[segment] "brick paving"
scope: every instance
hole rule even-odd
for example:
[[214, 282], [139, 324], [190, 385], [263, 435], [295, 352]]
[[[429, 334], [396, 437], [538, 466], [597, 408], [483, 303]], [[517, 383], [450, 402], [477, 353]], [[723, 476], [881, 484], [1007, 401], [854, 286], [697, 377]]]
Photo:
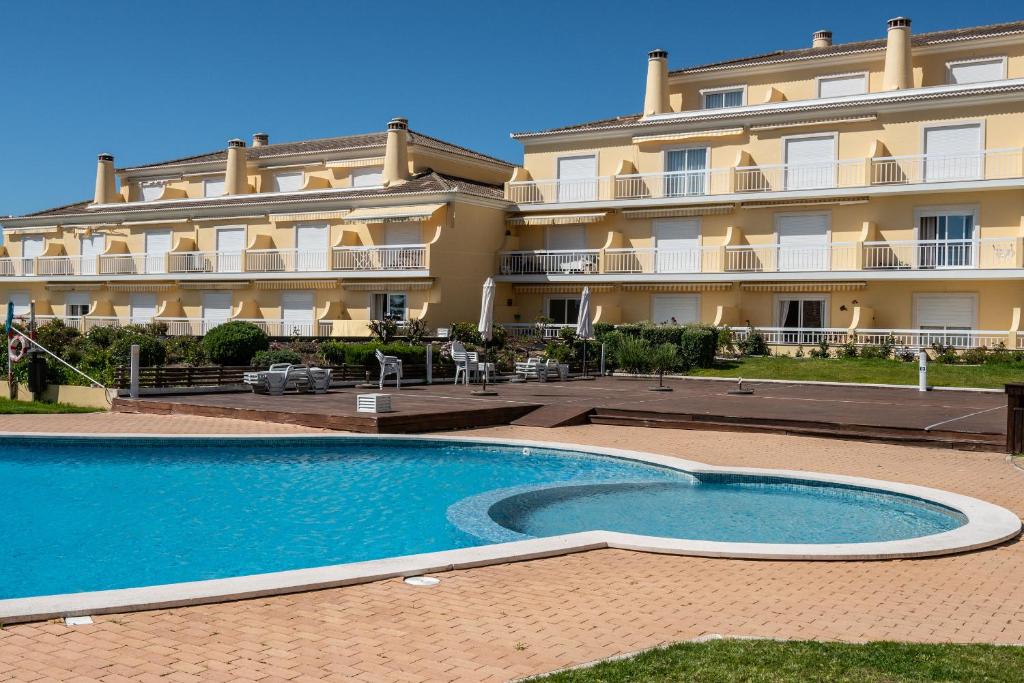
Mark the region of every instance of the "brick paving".
[[[0, 632], [0, 680], [149, 681], [501, 681], [709, 633], [794, 638], [1024, 643], [1024, 543], [1012, 542], [990, 550], [927, 560], [810, 563], [689, 558], [609, 550], [440, 574], [441, 585], [420, 589], [396, 580], [294, 595], [170, 610], [96, 617], [96, 625], [70, 628], [58, 622], [9, 626]], [[1000, 455], [768, 435], [593, 426], [555, 429], [504, 427], [474, 431], [480, 435], [531, 438], [645, 449], [717, 464], [797, 468], [906, 481], [974, 495], [1024, 513], [1024, 473]], [[78, 430], [215, 433], [269, 431], [274, 426], [210, 418], [78, 415], [0, 419], [0, 429], [25, 431]]]

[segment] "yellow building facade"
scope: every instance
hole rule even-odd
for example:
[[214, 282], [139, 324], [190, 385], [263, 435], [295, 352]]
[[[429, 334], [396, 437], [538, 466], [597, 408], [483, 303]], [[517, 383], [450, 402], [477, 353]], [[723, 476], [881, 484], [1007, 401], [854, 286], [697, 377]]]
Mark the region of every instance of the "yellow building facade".
[[365, 336], [374, 318], [423, 319], [434, 329], [477, 318], [481, 283], [491, 274], [498, 280], [495, 320], [525, 334], [545, 319], [547, 335], [576, 322], [581, 290], [590, 287], [596, 322], [699, 322], [731, 326], [741, 337], [750, 325], [761, 329], [772, 344], [878, 343], [891, 334], [900, 345], [1024, 346], [1024, 22], [914, 35], [909, 18], [891, 19], [877, 40], [835, 44], [829, 31], [814, 32], [810, 47], [673, 70], [663, 49], [650, 52], [641, 113], [548, 130], [512, 134], [524, 147], [521, 167], [413, 131], [399, 118], [379, 133], [273, 144], [262, 133], [209, 154], [119, 169], [110, 155], [99, 155], [93, 199], [25, 216], [0, 218], [6, 241], [0, 252], [0, 294], [24, 315], [33, 303], [39, 318], [60, 317], [80, 327], [160, 320], [172, 334], [200, 334], [224, 320], [253, 320], [275, 336]]
[[233, 139], [223, 151], [149, 165], [115, 169], [112, 155], [99, 155], [94, 198], [87, 201], [22, 217], [3, 219], [5, 242], [0, 259], [0, 286], [18, 315], [26, 315], [33, 303], [38, 320], [58, 317], [86, 331], [93, 326], [162, 321], [171, 334], [200, 334], [225, 320], [251, 320], [273, 336], [366, 336], [368, 321], [387, 317], [402, 321], [422, 318], [437, 326], [475, 317], [481, 283], [492, 273], [494, 253], [503, 240], [506, 206], [500, 186], [513, 169], [509, 163], [409, 130], [405, 119], [396, 118], [380, 133], [270, 145], [267, 135], [255, 134], [251, 147]]
[[905, 345], [1020, 346], [1024, 223], [1024, 22], [913, 35], [909, 18], [891, 19], [883, 39], [834, 45], [830, 31], [815, 32], [810, 47], [670, 71], [665, 50], [650, 52], [642, 113], [550, 130], [513, 134], [524, 146], [524, 160], [504, 189], [514, 208], [509, 217], [510, 232], [498, 257], [504, 320], [525, 327], [539, 315], [559, 324], [572, 324], [582, 287], [590, 286], [597, 319], [604, 322], [701, 322], [732, 326], [741, 336], [749, 324], [762, 329], [771, 343], [781, 345], [882, 341], [890, 333]]

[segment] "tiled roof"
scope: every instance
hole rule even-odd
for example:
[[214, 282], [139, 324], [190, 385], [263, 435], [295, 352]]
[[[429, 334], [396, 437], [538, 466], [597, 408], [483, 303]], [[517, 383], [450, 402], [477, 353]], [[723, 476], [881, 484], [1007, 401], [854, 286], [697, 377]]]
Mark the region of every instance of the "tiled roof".
[[443, 174], [428, 170], [417, 175], [405, 183], [391, 187], [341, 193], [336, 191], [311, 191], [284, 195], [270, 194], [253, 194], [234, 197], [223, 197], [186, 201], [177, 201], [173, 204], [161, 202], [138, 202], [130, 204], [114, 205], [109, 208], [89, 210], [89, 200], [37, 212], [14, 218], [35, 218], [79, 216], [83, 215], [98, 216], [154, 210], [173, 207], [184, 209], [255, 205], [284, 205], [331, 199], [339, 201], [371, 197], [386, 197], [416, 194], [454, 192], [486, 198], [503, 200], [503, 187]]
[[[825, 48], [808, 48], [778, 51], [754, 56], [699, 65], [671, 71], [669, 75], [681, 75], [785, 61], [794, 61], [883, 49], [887, 41], [883, 38], [872, 40], [838, 44]], [[912, 45], [920, 46], [1017, 33], [1024, 33], [1024, 20], [998, 24], [917, 34], [912, 35]], [[535, 131], [539, 133], [578, 132], [613, 128], [638, 122], [642, 119], [642, 113], [637, 113]], [[514, 133], [513, 137], [532, 134], [533, 132]]]
[[[805, 48], [790, 50], [781, 50], [753, 56], [693, 66], [671, 71], [669, 75], [693, 73], [783, 61], [790, 61], [885, 49], [886, 38], [837, 44], [822, 48]], [[911, 41], [913, 46], [923, 46], [949, 42], [1024, 32], [1024, 20], [1005, 23], [916, 34], [912, 34]]]
[[[386, 132], [372, 133], [279, 143], [247, 148], [247, 159], [253, 160], [302, 154], [310, 154], [346, 150], [383, 148], [386, 140]], [[487, 162], [513, 167], [512, 163], [436, 138], [409, 130], [409, 137], [410, 144], [429, 148]], [[117, 172], [157, 168], [182, 164], [195, 164], [226, 160], [226, 148], [212, 152], [190, 156], [149, 164], [120, 168]]]

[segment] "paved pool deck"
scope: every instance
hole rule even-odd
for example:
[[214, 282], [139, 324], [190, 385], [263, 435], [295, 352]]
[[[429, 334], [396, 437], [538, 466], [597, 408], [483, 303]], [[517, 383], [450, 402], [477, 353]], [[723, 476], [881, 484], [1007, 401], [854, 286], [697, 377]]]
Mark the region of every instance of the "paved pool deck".
[[[393, 580], [329, 590], [205, 606], [97, 617], [92, 626], [66, 627], [62, 622], [13, 625], [0, 630], [0, 680], [155, 681], [502, 681], [706, 634], [860, 641], [881, 639], [1024, 644], [1024, 545], [1017, 540], [980, 552], [922, 560], [813, 563], [708, 559], [608, 550], [438, 574], [440, 585], [421, 589]], [[664, 430], [602, 425], [554, 428], [496, 427], [463, 433], [648, 450], [720, 465], [791, 468], [868, 477], [932, 486], [985, 499], [1024, 515], [1024, 474], [1005, 455], [767, 434]], [[0, 417], [1, 431], [121, 433], [314, 433], [315, 429], [204, 417], [115, 414]]]

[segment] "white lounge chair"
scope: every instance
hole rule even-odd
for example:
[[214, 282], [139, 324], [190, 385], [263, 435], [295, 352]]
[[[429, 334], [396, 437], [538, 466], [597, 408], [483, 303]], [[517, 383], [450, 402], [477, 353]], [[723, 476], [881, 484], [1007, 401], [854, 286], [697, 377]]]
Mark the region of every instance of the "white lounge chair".
[[325, 393], [330, 389], [332, 378], [332, 370], [318, 367], [310, 367], [308, 370], [310, 380], [309, 387], [313, 393]]
[[383, 390], [384, 381], [387, 375], [395, 375], [396, 379], [396, 388], [400, 389], [401, 379], [403, 375], [402, 362], [400, 359], [394, 356], [387, 356], [378, 349], [374, 352], [380, 365], [380, 371], [379, 388]]
[[560, 377], [557, 361], [547, 360], [537, 357], [531, 357], [526, 362], [516, 362], [516, 374], [523, 377], [523, 379], [536, 379], [540, 381], [545, 381], [550, 377]]
[[285, 363], [271, 365], [267, 371], [248, 372], [243, 375], [243, 382], [251, 386], [253, 393], [275, 395], [282, 395], [291, 382], [293, 388], [296, 379], [292, 369], [298, 366]]
[[460, 374], [464, 384], [468, 384], [471, 380], [473, 374], [478, 374], [479, 370], [479, 358], [477, 353], [467, 351], [461, 342], [453, 341], [451, 347], [451, 354], [456, 367], [455, 380], [455, 384], [459, 384]]

